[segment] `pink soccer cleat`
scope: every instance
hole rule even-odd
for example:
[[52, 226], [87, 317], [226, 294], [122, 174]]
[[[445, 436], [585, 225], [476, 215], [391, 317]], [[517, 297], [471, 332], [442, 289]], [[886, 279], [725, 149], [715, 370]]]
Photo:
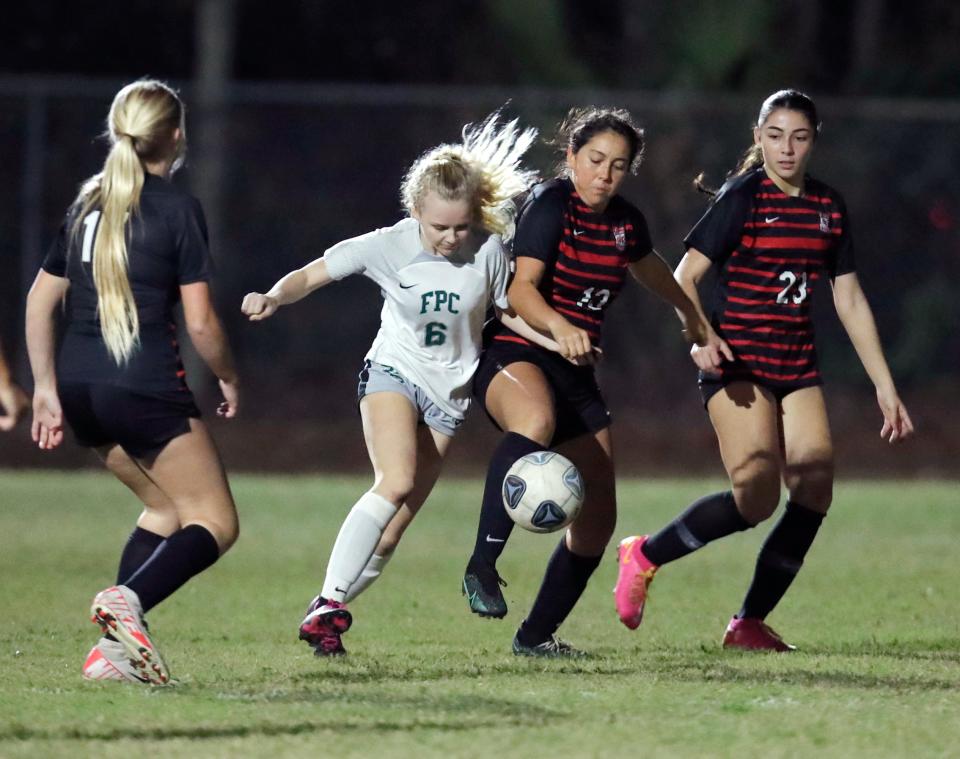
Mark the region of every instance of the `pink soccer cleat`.
[[722, 648], [727, 649], [735, 649], [757, 651], [766, 651], [787, 652], [796, 650], [796, 647], [785, 642], [780, 635], [759, 618], [743, 618], [733, 617], [727, 627], [722, 640]]
[[316, 656], [342, 655], [346, 653], [341, 640], [341, 635], [349, 629], [352, 623], [352, 617], [345, 604], [325, 599], [318, 595], [309, 604], [306, 615], [299, 627], [299, 638], [307, 642], [314, 650]]
[[103, 637], [99, 640], [89, 653], [83, 666], [82, 673], [84, 679], [98, 681], [122, 681], [146, 684], [150, 682], [131, 661], [123, 644]]
[[92, 621], [99, 625], [104, 634], [110, 634], [124, 647], [133, 666], [139, 670], [141, 675], [153, 684], [167, 684], [170, 680], [169, 672], [159, 652], [150, 637], [142, 615], [142, 609], [138, 596], [126, 586], [121, 585], [107, 588], [96, 595], [91, 608]]
[[614, 590], [616, 609], [621, 622], [631, 630], [636, 629], [641, 623], [649, 587], [658, 568], [646, 558], [641, 549], [650, 536], [632, 536], [621, 541], [618, 548], [618, 577]]

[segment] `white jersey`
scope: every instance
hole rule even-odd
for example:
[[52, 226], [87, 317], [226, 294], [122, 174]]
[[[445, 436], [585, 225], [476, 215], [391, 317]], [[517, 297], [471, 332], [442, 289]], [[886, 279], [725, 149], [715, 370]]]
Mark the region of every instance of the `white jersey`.
[[384, 299], [380, 329], [365, 358], [393, 367], [423, 390], [441, 409], [455, 418], [463, 419], [470, 402], [472, 377], [479, 363], [482, 329], [490, 302], [506, 310], [509, 266], [506, 252], [498, 235], [472, 232], [455, 254], [447, 258], [425, 251], [421, 243], [419, 222], [407, 217], [393, 225], [339, 243], [325, 252], [324, 259], [329, 277], [338, 280], [355, 273], [362, 273], [379, 285]]

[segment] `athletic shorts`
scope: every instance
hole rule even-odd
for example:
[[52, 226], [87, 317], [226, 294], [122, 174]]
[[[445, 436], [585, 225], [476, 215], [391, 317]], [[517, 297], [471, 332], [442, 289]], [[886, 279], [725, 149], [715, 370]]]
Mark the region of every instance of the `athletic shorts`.
[[491, 340], [481, 356], [480, 364], [474, 378], [474, 396], [486, 411], [486, 392], [494, 377], [512, 363], [525, 362], [533, 364], [541, 369], [553, 392], [556, 422], [556, 428], [550, 447], [554, 447], [562, 443], [587, 434], [592, 434], [610, 426], [612, 418], [597, 383], [593, 366], [575, 366], [558, 354], [535, 346], [503, 341]]
[[136, 458], [145, 458], [158, 452], [172, 439], [189, 431], [189, 418], [200, 418], [200, 413], [189, 390], [164, 393], [143, 393], [131, 389], [103, 383], [60, 383], [58, 391], [65, 418], [80, 446], [97, 447], [118, 443], [127, 453]]
[[715, 374], [708, 374], [701, 371], [698, 375], [698, 385], [704, 407], [705, 409], [709, 401], [713, 396], [725, 388], [728, 384], [745, 381], [762, 387], [770, 392], [779, 403], [789, 394], [803, 388], [822, 385], [822, 381], [819, 377], [793, 385], [774, 385], [760, 378], [752, 376], [726, 376]]
[[369, 360], [366, 360], [360, 373], [357, 395], [358, 402], [368, 395], [378, 392], [394, 392], [404, 396], [417, 408], [421, 422], [442, 434], [452, 437], [463, 422], [462, 418], [457, 418], [443, 411], [434, 402], [420, 387], [409, 380], [393, 367]]

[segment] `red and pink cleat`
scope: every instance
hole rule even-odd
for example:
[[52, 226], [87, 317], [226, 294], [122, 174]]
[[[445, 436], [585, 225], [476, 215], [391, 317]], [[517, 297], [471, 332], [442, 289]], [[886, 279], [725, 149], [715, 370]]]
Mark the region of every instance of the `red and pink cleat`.
[[349, 630], [352, 623], [352, 617], [345, 604], [317, 596], [309, 604], [306, 615], [299, 628], [299, 638], [308, 642], [317, 656], [327, 656], [344, 655], [346, 651], [342, 644], [341, 635]]
[[757, 651], [767, 651], [786, 652], [796, 650], [796, 647], [785, 642], [780, 635], [759, 618], [743, 618], [733, 617], [727, 627], [722, 642], [723, 649], [735, 649]]
[[616, 610], [621, 622], [631, 630], [636, 629], [641, 623], [649, 588], [658, 567], [649, 561], [640, 549], [647, 540], [649, 536], [632, 536], [621, 541], [618, 548], [618, 576], [614, 591]]

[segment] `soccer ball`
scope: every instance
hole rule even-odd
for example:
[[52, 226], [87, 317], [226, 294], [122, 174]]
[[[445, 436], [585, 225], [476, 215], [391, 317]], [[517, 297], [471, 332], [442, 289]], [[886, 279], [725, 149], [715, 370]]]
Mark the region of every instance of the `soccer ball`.
[[503, 482], [502, 492], [505, 509], [515, 523], [528, 530], [539, 533], [556, 531], [570, 524], [576, 517], [583, 503], [585, 489], [581, 474], [570, 460], [555, 452], [544, 450], [528, 454], [519, 459], [512, 465]]

